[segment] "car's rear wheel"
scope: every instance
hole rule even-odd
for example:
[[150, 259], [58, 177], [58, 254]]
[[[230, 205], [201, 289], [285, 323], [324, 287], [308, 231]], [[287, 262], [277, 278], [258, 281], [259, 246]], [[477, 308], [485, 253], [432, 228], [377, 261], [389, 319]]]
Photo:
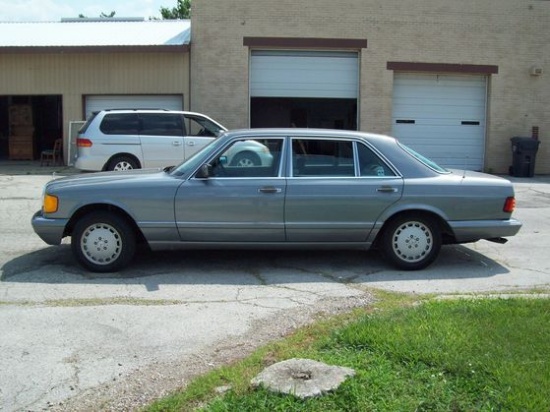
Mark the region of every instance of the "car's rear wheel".
[[232, 166], [242, 167], [246, 167], [259, 166], [261, 162], [259, 156], [252, 152], [243, 152], [235, 155], [231, 163]]
[[441, 232], [437, 223], [433, 218], [426, 216], [417, 217], [409, 216], [403, 216], [391, 221], [385, 229], [382, 240], [383, 250], [390, 262], [400, 269], [411, 270], [415, 270], [422, 269], [430, 265], [438, 256], [441, 246]]
[[119, 270], [124, 267], [130, 262], [134, 255], [136, 247], [136, 237], [132, 227], [122, 217], [104, 212], [95, 212], [87, 215], [80, 219], [76, 224], [73, 231], [71, 243], [73, 252], [78, 261], [86, 268], [94, 272], [111, 272]]
[[139, 165], [137, 161], [131, 157], [127, 156], [117, 156], [110, 161], [108, 165], [108, 171], [123, 171], [135, 169], [139, 169]]

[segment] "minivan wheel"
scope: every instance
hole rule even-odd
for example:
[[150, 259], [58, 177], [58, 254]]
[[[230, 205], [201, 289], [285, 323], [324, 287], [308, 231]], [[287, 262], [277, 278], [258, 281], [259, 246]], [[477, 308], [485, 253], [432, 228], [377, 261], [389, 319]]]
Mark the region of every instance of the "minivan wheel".
[[383, 251], [390, 262], [400, 269], [411, 270], [417, 270], [422, 269], [430, 265], [438, 256], [441, 246], [441, 232], [436, 222], [432, 218], [425, 216], [420, 217], [404, 216], [390, 222], [385, 229], [382, 240]]
[[110, 171], [123, 171], [135, 169], [139, 169], [139, 165], [136, 160], [128, 156], [119, 156], [112, 159], [109, 163], [107, 169]]
[[78, 221], [75, 226], [72, 234], [71, 245], [73, 253], [79, 262], [86, 268], [94, 272], [109, 272], [118, 271], [129, 263], [134, 255], [136, 247], [136, 237], [132, 227], [121, 217], [100, 211], [91, 213], [85, 216]]
[[242, 152], [235, 155], [231, 163], [232, 166], [242, 167], [246, 167], [259, 166], [261, 162], [259, 156], [252, 152]]

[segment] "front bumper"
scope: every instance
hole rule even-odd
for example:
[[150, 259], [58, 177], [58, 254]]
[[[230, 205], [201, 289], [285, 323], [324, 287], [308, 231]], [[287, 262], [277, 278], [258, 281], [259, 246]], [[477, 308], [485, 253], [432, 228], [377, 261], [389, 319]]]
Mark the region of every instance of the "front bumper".
[[65, 229], [69, 219], [53, 219], [44, 217], [41, 211], [37, 211], [33, 216], [31, 220], [32, 227], [37, 235], [46, 243], [50, 245], [59, 245], [64, 235]]
[[491, 220], [469, 221], [450, 221], [449, 224], [454, 233], [457, 242], [460, 243], [471, 242], [483, 239], [503, 238], [516, 235], [522, 226], [521, 222], [515, 219], [508, 219], [506, 220]]

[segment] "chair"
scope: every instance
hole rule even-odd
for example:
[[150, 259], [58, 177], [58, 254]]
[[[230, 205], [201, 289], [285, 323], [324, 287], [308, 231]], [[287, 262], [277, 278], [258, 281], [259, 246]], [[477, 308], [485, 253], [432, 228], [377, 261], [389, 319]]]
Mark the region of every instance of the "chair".
[[58, 161], [61, 166], [63, 164], [62, 149], [62, 139], [56, 139], [53, 148], [44, 150], [41, 152], [40, 161], [40, 165], [43, 166], [45, 162], [49, 166], [51, 160], [52, 165], [56, 165]]

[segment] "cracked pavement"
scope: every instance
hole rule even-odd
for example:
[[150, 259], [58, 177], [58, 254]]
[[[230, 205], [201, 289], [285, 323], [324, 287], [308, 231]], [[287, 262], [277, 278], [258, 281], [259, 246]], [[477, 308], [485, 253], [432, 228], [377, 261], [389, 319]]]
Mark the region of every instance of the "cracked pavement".
[[0, 411], [78, 410], [127, 410], [186, 383], [190, 376], [247, 353], [259, 344], [281, 336], [319, 316], [369, 304], [373, 300], [368, 290], [375, 288], [404, 292], [446, 294], [513, 292], [535, 289], [548, 292], [550, 288], [550, 265], [546, 256], [550, 238], [550, 178], [512, 179], [515, 185], [518, 205], [515, 216], [525, 224], [519, 234], [503, 246], [484, 241], [464, 246], [446, 246], [433, 266], [421, 272], [402, 272], [391, 269], [375, 252], [347, 251], [221, 251], [175, 250], [141, 254], [127, 270], [113, 274], [94, 274], [81, 269], [72, 258], [69, 243], [54, 248], [45, 244], [31, 231], [30, 218], [39, 207], [43, 184], [51, 177], [40, 175], [15, 176], [0, 173], [0, 248]]

